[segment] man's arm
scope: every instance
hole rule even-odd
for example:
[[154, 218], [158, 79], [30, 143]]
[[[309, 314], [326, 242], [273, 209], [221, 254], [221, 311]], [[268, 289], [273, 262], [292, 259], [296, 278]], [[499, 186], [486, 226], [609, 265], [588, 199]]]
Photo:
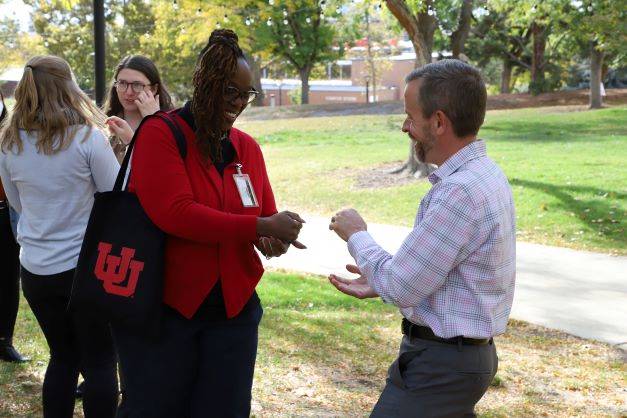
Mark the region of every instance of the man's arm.
[[[459, 185], [444, 185], [434, 195], [422, 220], [408, 236], [397, 253], [393, 256], [381, 248], [365, 229], [359, 230], [352, 229], [352, 233], [348, 237], [348, 249], [371, 287], [383, 300], [402, 308], [416, 306], [443, 285], [451, 270], [470, 252], [469, 247], [477, 227], [477, 215], [474, 203], [466, 191]], [[342, 222], [340, 217], [336, 222]]]

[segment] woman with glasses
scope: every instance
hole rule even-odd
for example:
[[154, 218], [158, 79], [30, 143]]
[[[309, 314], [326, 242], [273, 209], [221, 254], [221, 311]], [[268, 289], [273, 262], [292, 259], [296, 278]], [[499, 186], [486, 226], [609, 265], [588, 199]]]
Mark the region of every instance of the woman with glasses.
[[296, 214], [288, 211], [278, 213], [260, 147], [253, 138], [233, 126], [237, 118], [258, 93], [252, 88], [252, 73], [238, 44], [237, 34], [229, 30], [215, 30], [200, 55], [193, 76], [193, 97], [182, 109], [170, 112], [186, 137], [187, 155], [181, 159], [174, 136], [164, 121], [156, 118], [144, 122], [138, 132], [133, 153], [129, 190], [135, 192], [148, 217], [167, 234], [164, 286], [164, 316], [161, 336], [157, 339], [151, 339], [115, 325], [114, 331], [121, 369], [125, 380], [125, 395], [120, 408], [121, 417], [249, 417], [254, 366], [256, 357], [259, 323], [263, 312], [255, 288], [264, 272], [254, 246], [268, 257], [284, 254], [290, 245], [304, 247], [296, 239], [304, 221]]
[[119, 161], [123, 158], [127, 146], [130, 142], [135, 131], [144, 117], [160, 110], [168, 111], [172, 108], [171, 98], [161, 79], [160, 75], [154, 63], [146, 57], [139, 55], [130, 55], [122, 59], [116, 68], [112, 85], [109, 91], [104, 107], [105, 114], [109, 117], [106, 122], [113, 135], [110, 142]]

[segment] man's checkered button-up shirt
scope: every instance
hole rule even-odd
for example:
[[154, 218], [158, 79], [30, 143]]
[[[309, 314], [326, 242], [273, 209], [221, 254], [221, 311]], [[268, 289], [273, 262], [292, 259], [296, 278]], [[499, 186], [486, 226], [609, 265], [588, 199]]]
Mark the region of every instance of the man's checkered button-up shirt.
[[415, 222], [414, 228], [395, 255], [391, 255], [381, 248], [366, 231], [355, 233], [348, 239], [348, 249], [371, 286], [385, 302], [396, 305], [410, 322], [430, 327], [436, 335], [445, 338], [460, 336], [475, 338], [489, 338], [504, 332], [512, 305], [515, 280], [515, 213], [512, 193], [506, 177], [497, 165], [487, 157], [484, 141], [478, 140], [468, 145], [451, 157], [428, 177], [433, 186], [422, 200]]

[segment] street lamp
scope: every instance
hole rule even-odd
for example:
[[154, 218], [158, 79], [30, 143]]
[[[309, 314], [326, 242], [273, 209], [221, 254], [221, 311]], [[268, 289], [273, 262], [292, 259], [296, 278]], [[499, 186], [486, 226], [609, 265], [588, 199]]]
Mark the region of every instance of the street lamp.
[[366, 95], [366, 103], [369, 103], [369, 88], [370, 76], [368, 75], [365, 76]]
[[105, 82], [105, 23], [104, 0], [93, 0], [94, 42], [95, 87], [95, 97], [97, 105], [99, 106], [103, 104], [106, 89]]

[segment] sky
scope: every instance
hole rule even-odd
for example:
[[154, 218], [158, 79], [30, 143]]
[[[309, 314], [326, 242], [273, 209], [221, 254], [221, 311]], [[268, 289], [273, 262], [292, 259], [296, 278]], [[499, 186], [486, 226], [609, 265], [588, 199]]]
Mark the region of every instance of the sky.
[[21, 0], [9, 0], [4, 4], [0, 5], [0, 19], [4, 19], [6, 17], [15, 18], [19, 19], [23, 30], [28, 30], [30, 22], [30, 7], [26, 6]]

